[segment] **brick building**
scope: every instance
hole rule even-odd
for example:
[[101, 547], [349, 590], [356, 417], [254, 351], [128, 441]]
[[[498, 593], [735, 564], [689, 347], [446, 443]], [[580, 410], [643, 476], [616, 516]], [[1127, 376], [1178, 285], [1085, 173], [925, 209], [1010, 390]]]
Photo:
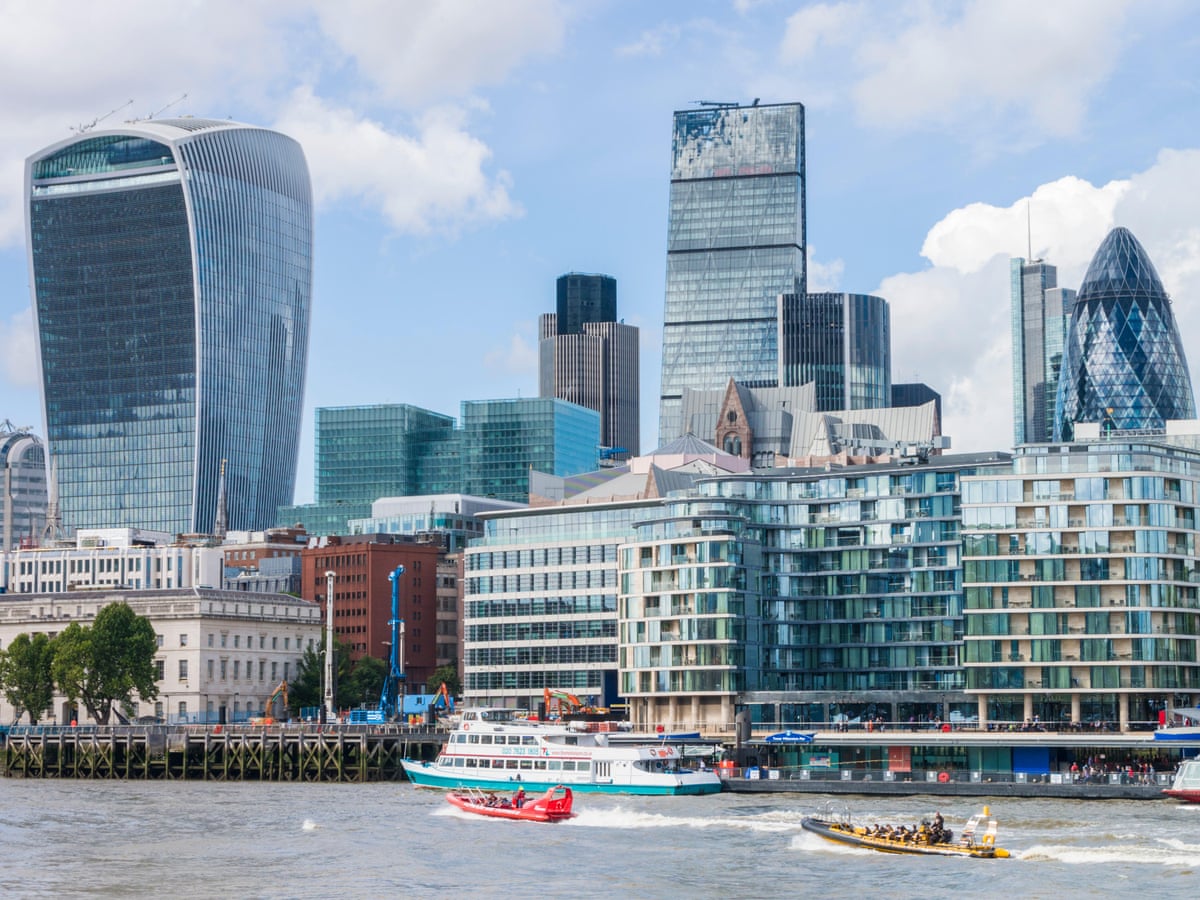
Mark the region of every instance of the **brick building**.
[[437, 575], [441, 545], [399, 535], [366, 534], [312, 538], [302, 554], [302, 598], [319, 603], [324, 618], [327, 588], [326, 572], [334, 571], [334, 631], [351, 649], [351, 658], [357, 660], [369, 655], [387, 661], [390, 652], [392, 584], [388, 576], [398, 566], [405, 567], [399, 581], [399, 616], [404, 624], [400, 661], [409, 693], [422, 687], [437, 666]]

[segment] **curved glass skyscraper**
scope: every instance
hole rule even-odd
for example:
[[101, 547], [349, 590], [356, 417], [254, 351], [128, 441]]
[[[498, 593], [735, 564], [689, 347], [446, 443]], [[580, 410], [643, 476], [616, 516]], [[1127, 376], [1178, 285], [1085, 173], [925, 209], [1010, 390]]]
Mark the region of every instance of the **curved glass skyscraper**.
[[1102, 434], [1112, 430], [1162, 429], [1166, 420], [1195, 418], [1196, 410], [1188, 365], [1167, 294], [1143, 247], [1127, 229], [1118, 227], [1109, 232], [1091, 262], [1076, 299], [1065, 344], [1055, 415], [1055, 441], [1072, 440], [1075, 422], [1100, 423]]
[[55, 470], [61, 516], [66, 527], [135, 527], [177, 533], [212, 532], [224, 460], [227, 525], [238, 530], [273, 526], [277, 507], [291, 502], [295, 478], [311, 308], [312, 192], [303, 151], [294, 140], [269, 130], [221, 120], [182, 118], [137, 122], [115, 129], [77, 135], [32, 155], [26, 163], [27, 238], [37, 330], [48, 447]]

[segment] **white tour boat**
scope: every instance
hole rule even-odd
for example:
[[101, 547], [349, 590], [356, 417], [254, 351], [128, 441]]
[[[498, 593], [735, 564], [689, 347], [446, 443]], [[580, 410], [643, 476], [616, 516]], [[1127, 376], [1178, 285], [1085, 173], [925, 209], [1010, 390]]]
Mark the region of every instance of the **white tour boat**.
[[434, 763], [408, 759], [401, 761], [408, 779], [418, 786], [449, 789], [470, 788], [509, 790], [521, 785], [531, 792], [562, 785], [576, 791], [645, 794], [703, 794], [721, 791], [721, 781], [714, 771], [683, 768], [680, 749], [665, 743], [610, 743], [608, 731], [580, 731], [567, 725], [539, 723], [518, 717], [518, 710], [494, 708], [463, 711], [461, 719]]

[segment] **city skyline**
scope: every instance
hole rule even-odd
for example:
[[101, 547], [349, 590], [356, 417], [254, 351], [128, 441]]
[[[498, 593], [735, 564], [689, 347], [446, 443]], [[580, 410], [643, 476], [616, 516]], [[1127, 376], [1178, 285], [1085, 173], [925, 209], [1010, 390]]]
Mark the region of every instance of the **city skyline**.
[[0, 118], [0, 416], [41, 433], [19, 161], [98, 118], [98, 129], [152, 114], [228, 117], [281, 130], [301, 143], [310, 161], [318, 205], [313, 333], [295, 500], [311, 500], [314, 408], [399, 401], [455, 416], [461, 401], [537, 394], [537, 316], [550, 307], [555, 277], [566, 271], [606, 271], [622, 285], [622, 316], [641, 331], [642, 448], [656, 446], [672, 113], [699, 100], [804, 104], [806, 124], [808, 290], [875, 294], [891, 304], [894, 382], [925, 382], [943, 394], [943, 428], [958, 449], [1004, 449], [1012, 443], [1008, 258], [1027, 254], [1054, 262], [1062, 287], [1076, 289], [1095, 248], [1112, 226], [1126, 225], [1146, 247], [1172, 300], [1185, 348], [1199, 341], [1200, 148], [1194, 135], [1195, 85], [1186, 80], [1200, 13], [1174, 3], [960, 4], [949, 12], [918, 4], [846, 3], [564, 4], [540, 0], [495, 9], [454, 4], [362, 3], [350, 17], [318, 4], [256, 5], [234, 19], [211, 7], [176, 9], [126, 1], [119, 16], [86, 7], [50, 20], [20, 3], [2, 3]]

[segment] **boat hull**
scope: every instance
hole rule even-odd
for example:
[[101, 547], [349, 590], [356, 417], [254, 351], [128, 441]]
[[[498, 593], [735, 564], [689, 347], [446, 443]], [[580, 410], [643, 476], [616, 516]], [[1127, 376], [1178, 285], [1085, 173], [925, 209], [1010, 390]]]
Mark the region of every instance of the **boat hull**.
[[862, 829], [814, 817], [806, 817], [801, 820], [802, 828], [832, 841], [882, 852], [895, 854], [981, 858], [1005, 858], [1009, 856], [1009, 852], [993, 846], [967, 845], [956, 843], [938, 844], [914, 843], [868, 836]]
[[432, 763], [405, 759], [401, 763], [407, 777], [415, 785], [422, 787], [449, 790], [472, 788], [476, 789], [511, 791], [520, 786], [531, 792], [546, 790], [563, 783], [572, 790], [578, 792], [614, 794], [657, 795], [698, 795], [716, 793], [722, 789], [718, 778], [681, 776], [670, 781], [664, 779], [655, 783], [614, 783], [583, 781], [539, 780], [524, 777], [496, 779], [465, 775], [455, 771], [448, 771]]
[[486, 796], [480, 792], [464, 793], [451, 793], [446, 797], [449, 803], [462, 811], [486, 817], [545, 823], [565, 820], [572, 816], [573, 795], [571, 791], [560, 785], [549, 789], [542, 797], [526, 798], [522, 806], [511, 805], [519, 801], [504, 801], [506, 805], [490, 805]]

